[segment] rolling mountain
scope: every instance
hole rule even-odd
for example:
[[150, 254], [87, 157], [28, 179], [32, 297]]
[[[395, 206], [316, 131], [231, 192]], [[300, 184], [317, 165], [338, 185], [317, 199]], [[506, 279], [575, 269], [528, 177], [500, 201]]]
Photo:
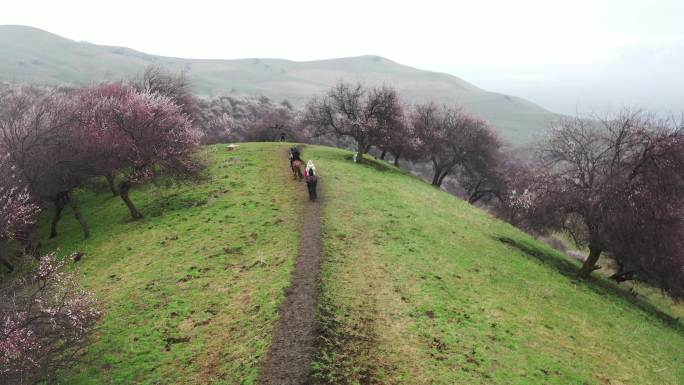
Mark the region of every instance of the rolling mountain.
[[0, 81], [48, 84], [86, 84], [97, 81], [119, 79], [140, 73], [146, 65], [155, 64], [177, 71], [186, 71], [194, 83], [196, 94], [203, 96], [213, 96], [230, 93], [263, 95], [276, 100], [286, 99], [301, 107], [309, 97], [324, 91], [338, 80], [360, 81], [373, 85], [385, 83], [393, 85], [409, 103], [430, 100], [442, 103], [457, 103], [487, 119], [495, 125], [504, 138], [517, 145], [525, 144], [558, 116], [524, 99], [483, 90], [455, 76], [412, 68], [378, 56], [367, 56], [300, 62], [278, 59], [263, 59], [215, 60], [175, 58], [152, 55], [121, 47], [105, 46], [70, 40], [33, 27], [0, 25]]

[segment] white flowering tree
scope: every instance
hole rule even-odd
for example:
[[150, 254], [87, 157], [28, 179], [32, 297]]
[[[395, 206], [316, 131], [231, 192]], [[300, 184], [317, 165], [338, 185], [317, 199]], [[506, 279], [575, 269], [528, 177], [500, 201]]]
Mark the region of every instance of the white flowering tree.
[[[57, 262], [54, 253], [41, 258], [35, 271], [26, 276], [4, 281], [0, 286], [0, 384], [31, 384], [46, 380], [58, 371], [75, 363], [87, 340], [89, 334], [100, 315], [92, 294], [79, 288], [72, 275], [64, 272], [64, 260]], [[9, 242], [27, 243], [30, 229], [36, 221], [40, 211], [26, 187], [22, 187], [22, 182], [8, 156], [0, 157], [0, 243], [5, 245]], [[1, 262], [12, 271], [14, 267], [2, 257]]]
[[53, 253], [41, 258], [37, 269], [27, 277], [15, 280], [0, 287], [0, 383], [8, 385], [17, 384], [33, 384], [51, 380], [59, 371], [70, 367], [77, 363], [88, 341], [89, 336], [100, 315], [94, 296], [77, 285], [73, 276], [64, 270], [64, 260], [58, 261]]
[[[35, 222], [40, 210], [38, 206], [34, 203], [27, 187], [23, 185], [21, 180], [16, 173], [16, 167], [9, 161], [9, 157], [5, 156], [0, 156], [0, 246], [1, 250], [5, 250], [10, 249], [6, 246], [11, 242], [17, 242], [27, 249], [29, 241], [29, 231]], [[14, 270], [13, 265], [7, 260], [5, 255], [0, 255], [0, 261], [10, 272]]]

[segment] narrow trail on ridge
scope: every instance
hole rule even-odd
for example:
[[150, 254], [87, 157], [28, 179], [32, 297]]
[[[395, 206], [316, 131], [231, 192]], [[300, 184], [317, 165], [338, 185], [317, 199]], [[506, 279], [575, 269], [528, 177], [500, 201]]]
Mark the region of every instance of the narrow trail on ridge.
[[[279, 310], [280, 316], [275, 328], [274, 337], [262, 364], [262, 370], [258, 383], [264, 385], [290, 385], [311, 383], [311, 362], [315, 351], [317, 332], [315, 315], [318, 296], [318, 278], [322, 257], [321, 204], [320, 180], [318, 200], [314, 202], [309, 201], [304, 183], [300, 181], [291, 182], [302, 184], [302, 194], [306, 197], [301, 224], [299, 254], [296, 260], [290, 287], [286, 289], [286, 296]], [[289, 166], [287, 171], [291, 173]]]

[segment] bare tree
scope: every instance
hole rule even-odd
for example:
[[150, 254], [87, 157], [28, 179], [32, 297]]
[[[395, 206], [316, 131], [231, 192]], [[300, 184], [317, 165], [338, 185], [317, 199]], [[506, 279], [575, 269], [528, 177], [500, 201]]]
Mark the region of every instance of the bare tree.
[[356, 143], [357, 152], [356, 159], [359, 163], [363, 161], [363, 156], [372, 146], [381, 142], [383, 132], [391, 126], [399, 124], [401, 113], [401, 107], [398, 94], [393, 88], [386, 86], [375, 88], [367, 89], [361, 84], [352, 85], [344, 82], [340, 82], [321, 98], [314, 98], [306, 105], [303, 122], [313, 129], [313, 136], [319, 136], [332, 134], [338, 137], [348, 137], [353, 139]]
[[82, 185], [86, 179], [92, 176], [87, 165], [77, 162], [80, 138], [73, 134], [77, 124], [77, 113], [72, 98], [65, 92], [28, 87], [12, 88], [0, 95], [0, 149], [8, 155], [17, 172], [28, 185], [34, 195], [47, 202], [53, 202], [56, 207], [51, 236], [56, 236], [56, 225], [65, 206], [70, 205], [86, 237], [91, 233], [76, 199], [71, 193], [73, 189]]
[[244, 135], [244, 139], [248, 141], [278, 141], [282, 137], [289, 141], [297, 142], [303, 140], [295, 129], [294, 124], [294, 116], [291, 109], [281, 106], [277, 106], [269, 110], [259, 117], [252, 123], [247, 125]]
[[596, 118], [570, 118], [562, 121], [551, 129], [548, 137], [539, 147], [541, 161], [532, 189], [533, 202], [529, 214], [534, 227], [546, 229], [563, 229], [569, 232], [577, 244], [589, 246], [589, 254], [578, 273], [580, 277], [588, 277], [602, 253], [607, 251], [622, 266], [616, 279], [625, 279], [631, 275], [624, 272], [631, 265], [632, 276], [641, 278], [680, 295], [684, 292], [681, 284], [684, 273], [684, 258], [681, 253], [681, 236], [684, 232], [681, 208], [684, 195], [684, 177], [681, 172], [684, 161], [684, 150], [681, 127], [665, 127], [651, 116], [638, 111], [625, 110], [615, 116]]
[[439, 187], [447, 176], [459, 170], [472, 174], [480, 173], [492, 165], [494, 154], [500, 147], [499, 141], [491, 128], [485, 121], [465, 112], [461, 108], [440, 107], [432, 103], [416, 106], [411, 120], [414, 132], [420, 143], [419, 148], [424, 157], [432, 163], [434, 173], [431, 185]]
[[178, 73], [174, 73], [164, 69], [157, 65], [149, 65], [141, 75], [131, 81], [131, 85], [137, 90], [142, 93], [153, 94], [157, 93], [166, 97], [179, 106], [182, 112], [192, 121], [197, 120], [200, 112], [199, 101], [192, 92], [192, 84], [190, 80], [184, 72]]
[[611, 187], [612, 199], [608, 201], [605, 234], [607, 247], [618, 266], [618, 271], [611, 277], [619, 282], [624, 280], [635, 279], [647, 282], [666, 291], [674, 297], [684, 298], [684, 176], [681, 171], [684, 166], [684, 133], [682, 124], [676, 125], [671, 121], [654, 122], [654, 127], [641, 133], [640, 143], [636, 152], [625, 160], [625, 169], [619, 182], [614, 182]]
[[384, 160], [387, 153], [393, 155], [393, 162], [395, 166], [399, 166], [399, 160], [403, 158], [407, 160], [417, 160], [420, 158], [419, 143], [410, 120], [410, 116], [409, 107], [401, 105], [401, 109], [398, 113], [398, 119], [394, 119], [392, 124], [385, 125], [378, 140], [376, 145], [381, 151], [380, 159]]
[[[509, 168], [504, 155], [501, 150], [501, 144], [494, 132], [488, 126], [484, 125], [478, 127], [474, 130], [463, 155], [461, 164], [457, 168], [457, 176], [460, 186], [466, 190], [469, 203], [474, 204], [481, 201], [490, 201], [494, 199], [501, 199], [506, 190], [506, 174]], [[508, 163], [515, 161], [509, 157]]]

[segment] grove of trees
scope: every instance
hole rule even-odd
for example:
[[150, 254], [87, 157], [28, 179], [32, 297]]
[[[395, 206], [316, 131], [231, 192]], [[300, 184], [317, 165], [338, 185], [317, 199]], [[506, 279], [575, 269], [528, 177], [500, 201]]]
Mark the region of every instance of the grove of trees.
[[577, 274], [581, 278], [588, 278], [602, 255], [608, 255], [619, 266], [612, 278], [617, 281], [640, 280], [661, 289], [677, 299], [684, 297], [684, 122], [671, 119], [660, 119], [643, 112], [626, 110], [614, 115], [564, 118], [555, 123], [535, 146], [535, 159], [522, 159], [505, 150], [505, 146], [489, 123], [457, 105], [420, 104], [406, 105], [391, 86], [370, 87], [340, 82], [323, 95], [312, 99], [298, 112], [288, 102], [276, 103], [269, 99], [233, 95], [202, 99], [194, 97], [187, 77], [151, 67], [134, 80], [75, 88], [53, 88], [10, 86], [0, 88], [0, 265], [13, 272], [9, 244], [22, 254], [35, 256], [37, 268], [27, 276], [0, 286], [0, 378], [9, 383], [33, 383], [47, 378], [52, 370], [73, 364], [99, 315], [93, 296], [79, 288], [54, 255], [41, 256], [31, 244], [31, 232], [41, 209], [52, 206], [51, 237], [58, 236], [57, 228], [64, 209], [69, 206], [87, 238], [90, 234], [86, 213], [81, 211], [75, 190], [85, 187], [94, 177], [106, 180], [112, 193], [120, 198], [134, 221], [145, 215], [132, 200], [130, 190], [137, 184], [162, 176], [185, 178], [198, 174], [202, 166], [194, 156], [200, 144], [227, 141], [294, 141], [329, 140], [355, 148], [357, 162], [364, 163], [364, 155], [372, 151], [382, 159], [423, 164], [431, 169], [430, 182], [438, 188], [455, 179], [465, 198], [472, 204], [485, 204], [507, 221], [535, 234], [568, 233], [577, 246], [588, 248], [588, 254]]
[[90, 234], [85, 213], [81, 212], [74, 190], [85, 187], [92, 178], [106, 178], [113, 192], [121, 197], [135, 220], [143, 215], [132, 201], [128, 192], [133, 185], [159, 176], [186, 177], [197, 173], [201, 168], [194, 156], [200, 142], [201, 132], [195, 127], [192, 115], [196, 112], [194, 98], [184, 86], [184, 78], [161, 74], [155, 70], [144, 74], [144, 87], [131, 83], [107, 83], [73, 89], [60, 89], [24, 86], [3, 87], [0, 91], [0, 264], [10, 272], [16, 270], [11, 257], [35, 256], [34, 268], [28, 262], [18, 276], [0, 280], [0, 382], [8, 384], [32, 384], [50, 380], [57, 371], [70, 367], [79, 361], [94, 326], [100, 316], [99, 306], [91, 293], [81, 289], [72, 275], [65, 270], [64, 263], [70, 257], [60, 258], [53, 254], [42, 255], [32, 243], [31, 232], [42, 208], [53, 206], [51, 236], [57, 236], [57, 225], [65, 207], [70, 206], [87, 238]]
[[[72, 276], [64, 271], [64, 260], [57, 261], [54, 254], [41, 257], [35, 270], [27, 275], [6, 281], [0, 281], [0, 380], [5, 384], [32, 384], [47, 380], [59, 370], [67, 368], [75, 364], [87, 343], [93, 327], [100, 316], [99, 307], [91, 292], [81, 290]], [[0, 249], [6, 249], [9, 243], [16, 242], [25, 246], [29, 240], [29, 232], [37, 219], [40, 209], [30, 194], [29, 189], [16, 174], [17, 169], [6, 156], [0, 159], [0, 174], [3, 178], [0, 190]], [[1, 255], [0, 260], [11, 272], [15, 268]]]
[[626, 110], [614, 116], [568, 118], [557, 123], [537, 147], [538, 155], [532, 176], [527, 179], [522, 207], [524, 226], [540, 231], [565, 230], [579, 246], [586, 246], [590, 252], [577, 275], [585, 279], [594, 270], [601, 254], [607, 251], [619, 267], [613, 278], [618, 281], [638, 279], [668, 292], [675, 297], [684, 297], [684, 210], [684, 174], [681, 170], [684, 165], [684, 133], [682, 125], [672, 120], [660, 120], [642, 112]]
[[469, 203], [485, 203], [504, 219], [536, 234], [564, 232], [570, 235], [578, 247], [587, 247], [588, 255], [578, 272], [578, 277], [587, 278], [595, 268], [600, 255], [607, 253], [619, 267], [612, 278], [619, 282], [634, 279], [647, 282], [677, 298], [684, 298], [684, 172], [684, 124], [671, 119], [658, 119], [644, 112], [626, 110], [616, 115], [568, 118], [556, 122], [536, 145], [534, 159], [523, 159], [507, 152], [490, 124], [460, 107], [430, 103], [407, 106], [401, 102], [398, 92], [389, 86], [369, 88], [362, 85], [340, 82], [321, 97], [315, 97], [306, 105], [301, 122], [307, 126], [312, 137], [326, 136], [350, 141], [356, 151], [356, 162], [362, 162], [364, 154], [375, 147], [383, 160], [389, 152], [397, 165], [399, 158], [429, 164], [432, 169], [431, 185], [441, 187], [448, 176], [455, 179]]
[[20, 279], [0, 284], [0, 378], [3, 384], [34, 384], [52, 380], [59, 371], [69, 368], [76, 364], [88, 343], [94, 326], [102, 314], [93, 293], [80, 288], [72, 274], [65, 271], [64, 260], [58, 261], [53, 253], [41, 258], [35, 271]]
[[240, 95], [231, 95], [199, 100], [199, 115], [195, 121], [202, 132], [202, 144], [209, 144], [228, 142], [253, 141], [279, 141], [283, 135], [288, 142], [300, 142], [308, 140], [296, 127], [297, 111], [286, 101], [276, 103], [267, 97], [256, 97]]

